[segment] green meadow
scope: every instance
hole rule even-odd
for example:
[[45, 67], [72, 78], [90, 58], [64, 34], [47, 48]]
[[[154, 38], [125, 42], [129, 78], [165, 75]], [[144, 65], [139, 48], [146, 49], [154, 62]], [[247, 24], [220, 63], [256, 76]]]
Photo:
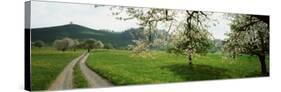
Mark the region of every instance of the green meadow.
[[[193, 56], [193, 65], [188, 65], [186, 57], [181, 55], [170, 54], [165, 52], [160, 51], [156, 51], [152, 52], [154, 58], [133, 57], [129, 51], [123, 50], [96, 50], [92, 51], [87, 61], [87, 65], [92, 69], [116, 85], [146, 84], [178, 82], [194, 81], [199, 80], [227, 79], [232, 78], [237, 78], [256, 77], [260, 76], [260, 65], [257, 57], [253, 56], [242, 55], [235, 59], [225, 58], [220, 54], [208, 54], [204, 56]], [[268, 66], [269, 68], [268, 57], [266, 61]]]
[[64, 52], [55, 50], [54, 48], [32, 48], [31, 55], [31, 84], [32, 90], [40, 90], [47, 89], [56, 78], [61, 71], [62, 73], [62, 71], [67, 64], [75, 58], [79, 56], [82, 52], [83, 51], [66, 51]]

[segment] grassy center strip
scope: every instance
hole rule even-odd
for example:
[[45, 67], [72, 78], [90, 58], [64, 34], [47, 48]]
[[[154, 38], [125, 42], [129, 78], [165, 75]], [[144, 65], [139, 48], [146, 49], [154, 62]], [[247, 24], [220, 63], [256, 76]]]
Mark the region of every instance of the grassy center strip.
[[74, 84], [73, 82], [74, 86], [73, 84], [74, 88], [85, 88], [89, 87], [89, 84], [85, 78], [85, 77], [82, 73], [80, 69], [79, 62], [75, 65], [74, 69], [74, 73], [73, 76], [74, 74], [73, 80]]

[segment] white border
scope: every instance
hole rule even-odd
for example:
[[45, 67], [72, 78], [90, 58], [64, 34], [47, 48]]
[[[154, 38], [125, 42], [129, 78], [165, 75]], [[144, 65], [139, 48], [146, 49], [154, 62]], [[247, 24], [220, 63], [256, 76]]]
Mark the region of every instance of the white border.
[[[270, 45], [270, 65], [270, 78], [258, 78], [242, 79], [224, 80], [208, 81], [204, 81], [181, 83], [166, 84], [154, 85], [132, 86], [127, 86], [110, 88], [90, 89], [86, 89], [66, 90], [72, 92], [115, 92], [214, 92], [269, 92], [280, 91], [279, 87], [281, 83], [281, 71], [280, 73], [281, 62], [279, 58], [280, 56], [280, 34], [280, 20], [281, 15], [280, 12], [280, 2], [277, 0], [54, 0], [52, 1], [73, 2], [85, 3], [102, 4], [113, 5], [132, 6], [147, 7], [162, 8], [181, 9], [224, 12], [239, 13], [255, 14], [270, 15], [271, 24]], [[1, 16], [0, 19], [1, 26], [0, 41], [1, 42], [0, 46], [0, 91], [7, 92], [19, 92], [23, 91], [24, 83], [24, 71], [23, 73], [24, 65], [24, 34], [23, 30], [24, 26], [24, 1], [28, 0], [1, 0], [0, 5]]]

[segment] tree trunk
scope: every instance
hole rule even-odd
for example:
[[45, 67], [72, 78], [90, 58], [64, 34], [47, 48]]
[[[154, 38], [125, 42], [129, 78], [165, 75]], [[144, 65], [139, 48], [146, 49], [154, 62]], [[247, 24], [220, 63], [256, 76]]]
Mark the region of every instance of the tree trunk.
[[90, 50], [92, 49], [88, 49], [88, 52], [92, 51]]
[[261, 50], [259, 54], [258, 55], [261, 67], [261, 72], [262, 76], [268, 76], [269, 74], [267, 71], [265, 59], [265, 54], [266, 50], [264, 49], [268, 49], [265, 47], [267, 47], [265, 43], [264, 42], [264, 36], [262, 32], [258, 31], [259, 39], [261, 43], [260, 46], [261, 46]]
[[67, 50], [63, 48], [62, 50], [63, 52]]
[[192, 63], [192, 55], [190, 54], [188, 54], [187, 58], [188, 58], [187, 62], [188, 62], [190, 66]]
[[258, 57], [260, 62], [261, 68], [261, 75], [264, 76], [268, 76], [269, 75], [267, 71], [265, 59], [265, 54], [262, 54], [258, 55]]

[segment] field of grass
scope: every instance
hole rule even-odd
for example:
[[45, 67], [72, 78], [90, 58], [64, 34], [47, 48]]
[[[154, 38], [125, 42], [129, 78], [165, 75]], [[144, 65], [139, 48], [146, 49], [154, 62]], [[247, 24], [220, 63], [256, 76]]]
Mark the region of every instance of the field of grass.
[[89, 85], [86, 79], [85, 78], [85, 77], [82, 73], [80, 69], [79, 63], [77, 63], [74, 68], [74, 75], [73, 73], [74, 77], [73, 79], [74, 83], [74, 88], [85, 88], [89, 87]]
[[[259, 76], [260, 70], [260, 66], [257, 58], [253, 56], [240, 56], [236, 60], [226, 59], [221, 56], [222, 55], [216, 54], [208, 54], [205, 56], [195, 56], [193, 59], [193, 66], [188, 65], [185, 56], [178, 56], [173, 54], [169, 54], [165, 52], [153, 52], [155, 59], [149, 58], [135, 57], [131, 57], [130, 52], [123, 50], [96, 50], [91, 53], [87, 61], [87, 65], [92, 69], [116, 85], [144, 84], [159, 83], [182, 82], [187, 81], [204, 80], [221, 79], [234, 78], [255, 77]], [[268, 59], [267, 64], [268, 66]]]
[[82, 51], [75, 51], [77, 52], [71, 51], [67, 51], [63, 52], [50, 48], [32, 48], [31, 53], [31, 84], [32, 90], [43, 90], [48, 89], [48, 88], [53, 81], [54, 81], [57, 76], [64, 68], [69, 62], [80, 55]]

